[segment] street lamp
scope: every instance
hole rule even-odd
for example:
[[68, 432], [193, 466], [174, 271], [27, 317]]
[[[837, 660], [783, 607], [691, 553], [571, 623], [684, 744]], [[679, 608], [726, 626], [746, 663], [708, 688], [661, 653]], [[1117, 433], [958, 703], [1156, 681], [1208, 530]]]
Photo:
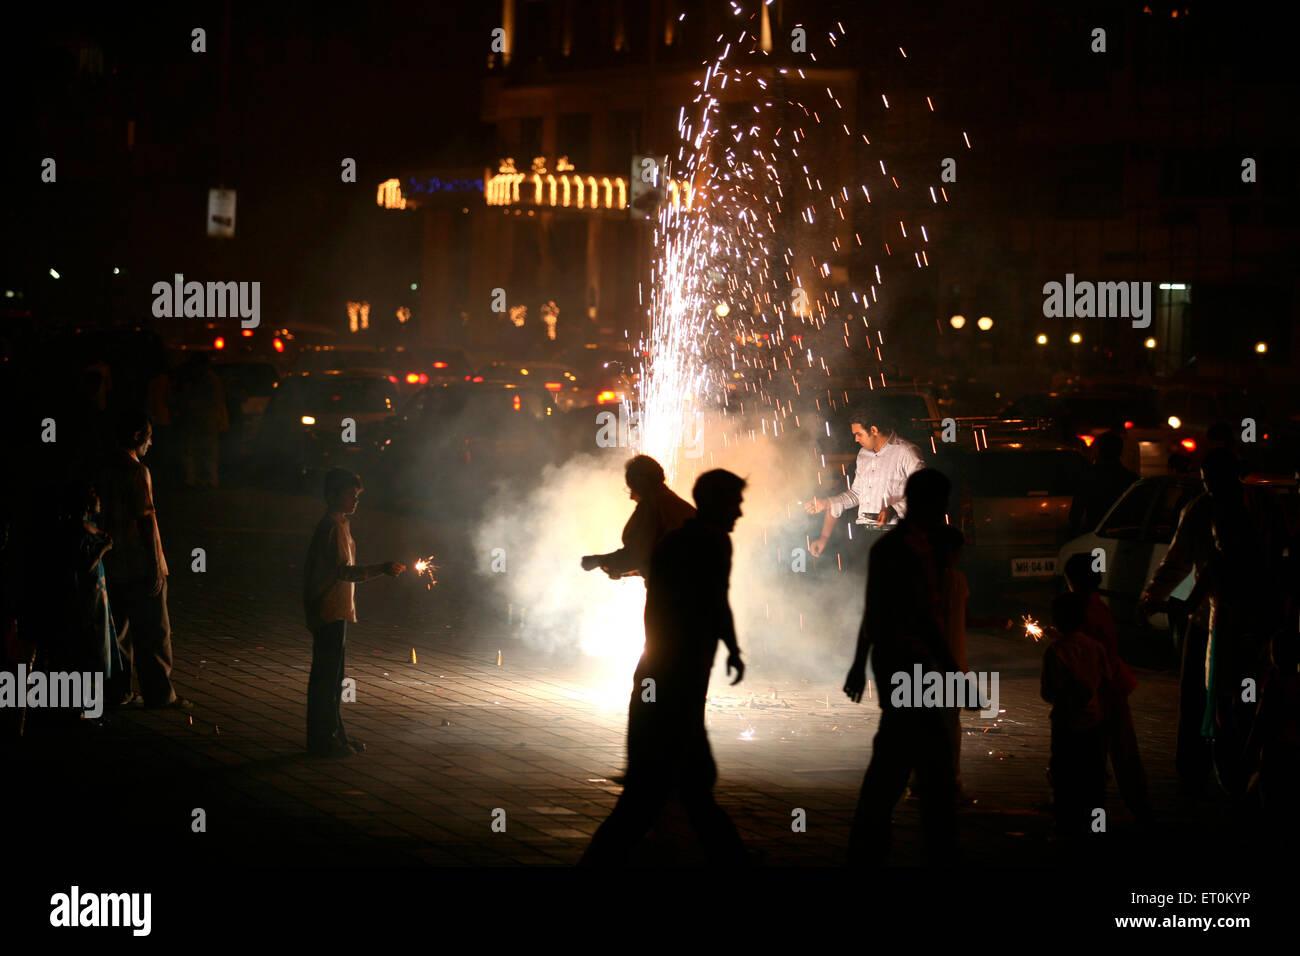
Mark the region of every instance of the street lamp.
[[982, 331], [987, 331], [991, 329], [993, 325], [993, 320], [988, 316], [983, 316], [978, 319], [977, 326]]
[[1049, 342], [1047, 334], [1039, 333], [1036, 338], [1036, 343], [1041, 346], [1045, 346]]
[[955, 314], [950, 319], [950, 324], [953, 329], [958, 330], [964, 327], [966, 320], [964, 316], [959, 314]]
[[1070, 342], [1073, 344], [1080, 344], [1082, 340], [1082, 335], [1078, 332], [1073, 332], [1070, 336]]
[[715, 308], [715, 312], [718, 317], [723, 318], [728, 317], [730, 310], [728, 303], [719, 303]]
[[1157, 340], [1153, 337], [1149, 337], [1145, 340], [1144, 344], [1147, 349], [1155, 349], [1157, 345]]
[[1263, 341], [1260, 341], [1255, 344], [1255, 352], [1259, 354], [1265, 354], [1268, 349], [1267, 343]]

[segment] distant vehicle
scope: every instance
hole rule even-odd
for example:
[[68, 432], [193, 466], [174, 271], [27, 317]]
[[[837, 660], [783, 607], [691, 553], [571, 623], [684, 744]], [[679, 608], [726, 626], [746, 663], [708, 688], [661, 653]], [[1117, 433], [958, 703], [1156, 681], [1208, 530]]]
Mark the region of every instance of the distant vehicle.
[[385, 364], [396, 366], [397, 383], [404, 396], [417, 392], [422, 386], [430, 384], [439, 385], [470, 380], [473, 374], [471, 363], [463, 349], [452, 346], [420, 347], [397, 350], [387, 353]]
[[[397, 388], [386, 376], [374, 373], [346, 372], [323, 373], [288, 376], [278, 382], [256, 431], [255, 448], [258, 461], [281, 475], [304, 473], [355, 459], [367, 440], [370, 429], [395, 415], [398, 402]], [[344, 419], [349, 419], [356, 425], [356, 442], [343, 441]]]
[[543, 466], [559, 456], [563, 416], [551, 392], [534, 386], [517, 387], [507, 383], [460, 383], [453, 385], [424, 387], [402, 407], [398, 415], [377, 432], [371, 451], [376, 465], [369, 470], [394, 502], [419, 508], [443, 506], [463, 515], [467, 498], [478, 507], [498, 481], [515, 480], [533, 487]]
[[557, 406], [563, 411], [586, 403], [587, 391], [581, 385], [582, 377], [566, 364], [547, 360], [496, 360], [480, 367], [470, 382], [497, 385], [513, 385], [517, 387], [540, 387], [553, 395]]
[[962, 565], [971, 584], [974, 601], [995, 600], [1017, 590], [1039, 586], [1057, 573], [1058, 550], [1069, 535], [1069, 511], [1078, 483], [1087, 465], [1085, 457], [1071, 446], [1028, 436], [1015, 440], [995, 440], [977, 449], [972, 444], [939, 444], [936, 454], [926, 456], [928, 465], [946, 474], [953, 484], [951, 503], [953, 522], [965, 536]]
[[1114, 430], [1126, 436], [1121, 459], [1124, 465], [1142, 477], [1163, 474], [1168, 471], [1169, 435], [1162, 425], [1156, 402], [1158, 393], [1148, 388], [1110, 389], [1104, 392], [1073, 391], [1031, 394], [1011, 403], [1000, 414], [1005, 419], [1051, 419], [1054, 438], [1064, 443], [1077, 442], [1088, 449], [1103, 432]]
[[213, 362], [211, 367], [221, 380], [230, 411], [236, 412], [246, 421], [256, 421], [265, 411], [280, 376], [276, 366], [267, 361], [231, 361], [224, 357]]

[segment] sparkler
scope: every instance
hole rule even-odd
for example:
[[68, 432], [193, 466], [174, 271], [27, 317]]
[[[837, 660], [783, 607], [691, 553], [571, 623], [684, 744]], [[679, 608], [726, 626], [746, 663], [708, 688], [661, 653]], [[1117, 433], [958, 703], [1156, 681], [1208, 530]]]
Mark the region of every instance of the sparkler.
[[1035, 643], [1039, 642], [1043, 635], [1043, 629], [1035, 619], [1028, 615], [1023, 615], [1022, 620], [1026, 636], [1032, 638]]
[[430, 555], [426, 557], [417, 559], [413, 564], [413, 568], [417, 576], [427, 576], [426, 590], [431, 590], [432, 586], [437, 583], [434, 572], [439, 568], [433, 563], [435, 555]]

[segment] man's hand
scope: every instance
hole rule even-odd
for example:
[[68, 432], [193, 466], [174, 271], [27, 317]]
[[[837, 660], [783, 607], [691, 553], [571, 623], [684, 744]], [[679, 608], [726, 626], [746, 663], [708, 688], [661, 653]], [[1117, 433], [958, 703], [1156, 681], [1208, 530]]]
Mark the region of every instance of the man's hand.
[[824, 551], [829, 539], [824, 536], [811, 542], [809, 550], [813, 557], [819, 557]]
[[855, 703], [859, 703], [865, 691], [867, 678], [865, 665], [855, 665], [850, 670], [843, 688], [847, 696]]
[[584, 571], [592, 571], [599, 567], [601, 562], [601, 556], [597, 555], [589, 555], [581, 557], [581, 566]]
[[738, 650], [729, 653], [726, 664], [727, 669], [725, 673], [729, 676], [734, 668], [736, 675], [735, 679], [731, 682], [731, 686], [738, 684], [743, 678], [745, 667]]
[[403, 573], [406, 569], [405, 565], [399, 562], [388, 562], [384, 567], [384, 573], [392, 577], [396, 577]]
[[819, 514], [825, 511], [829, 505], [827, 499], [820, 499], [815, 497], [805, 503], [805, 510], [811, 514]]
[[886, 507], [880, 511], [877, 517], [877, 523], [881, 525], [887, 525], [894, 513], [892, 508]]

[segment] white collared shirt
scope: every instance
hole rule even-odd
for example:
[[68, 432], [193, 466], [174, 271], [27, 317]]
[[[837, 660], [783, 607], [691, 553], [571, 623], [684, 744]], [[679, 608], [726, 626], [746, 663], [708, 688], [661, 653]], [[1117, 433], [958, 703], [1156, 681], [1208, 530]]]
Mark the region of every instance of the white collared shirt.
[[[848, 508], [857, 507], [857, 524], [874, 523], [879, 513], [889, 506], [899, 518], [906, 514], [905, 487], [909, 476], [925, 466], [917, 447], [894, 433], [877, 453], [864, 448], [859, 451], [855, 465], [855, 471], [850, 490], [827, 499], [832, 515], [837, 518]], [[890, 520], [890, 524], [896, 523], [896, 518]]]

